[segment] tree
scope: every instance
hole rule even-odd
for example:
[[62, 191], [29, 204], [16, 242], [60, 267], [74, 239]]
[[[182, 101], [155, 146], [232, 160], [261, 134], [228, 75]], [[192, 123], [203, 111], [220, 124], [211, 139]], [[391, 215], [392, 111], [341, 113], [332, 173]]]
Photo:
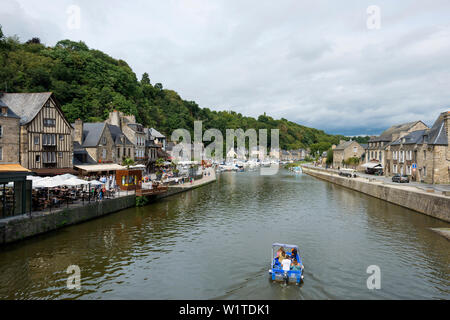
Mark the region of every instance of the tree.
[[150, 79], [148, 73], [145, 72], [142, 76], [141, 80], [141, 84], [144, 85], [150, 85], [151, 83], [150, 84]]
[[327, 152], [326, 164], [331, 165], [333, 162], [333, 150], [330, 148]]
[[125, 158], [122, 163], [122, 165], [126, 166], [128, 170], [130, 167], [130, 166], [134, 165], [134, 160], [130, 158]]

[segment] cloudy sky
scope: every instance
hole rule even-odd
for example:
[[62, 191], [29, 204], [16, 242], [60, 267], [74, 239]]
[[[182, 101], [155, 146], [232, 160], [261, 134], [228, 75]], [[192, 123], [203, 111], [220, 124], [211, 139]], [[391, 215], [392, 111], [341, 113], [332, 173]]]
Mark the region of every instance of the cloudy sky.
[[[196, 101], [200, 106], [218, 110], [233, 110], [249, 116], [257, 116], [264, 112], [276, 118], [283, 118], [330, 132], [350, 135], [365, 134], [376, 134], [391, 125], [421, 119], [430, 126], [440, 112], [450, 110], [450, 0], [421, 1], [381, 0], [314, 1], [208, 0], [87, 1], [43, 0], [0, 0], [0, 22], [6, 35], [17, 35], [23, 42], [37, 35], [46, 45], [53, 45], [61, 39], [82, 40], [90, 47], [102, 50], [112, 56], [127, 61], [139, 79], [143, 72], [148, 72], [153, 83], [160, 82], [167, 88], [176, 90], [184, 99]], [[366, 9], [373, 4], [379, 8], [379, 21], [374, 11]], [[77, 21], [76, 8], [79, 8], [79, 25]]]

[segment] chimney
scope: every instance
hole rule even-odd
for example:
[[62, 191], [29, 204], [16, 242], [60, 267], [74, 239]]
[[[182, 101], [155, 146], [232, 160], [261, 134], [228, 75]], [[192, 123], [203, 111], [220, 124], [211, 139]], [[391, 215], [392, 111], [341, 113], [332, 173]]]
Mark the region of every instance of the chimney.
[[75, 119], [74, 132], [74, 141], [79, 143], [82, 144], [83, 128], [83, 122], [81, 119], [77, 119], [76, 121]]
[[444, 126], [446, 131], [448, 143], [447, 149], [448, 157], [447, 159], [450, 158], [450, 111], [446, 111], [448, 112], [444, 112]]
[[339, 142], [339, 144], [341, 144], [345, 142], [346, 142], [346, 140], [342, 140], [342, 138]]
[[112, 125], [119, 126], [117, 127], [121, 128], [120, 117], [120, 112], [116, 110], [109, 112], [109, 119], [106, 121]]

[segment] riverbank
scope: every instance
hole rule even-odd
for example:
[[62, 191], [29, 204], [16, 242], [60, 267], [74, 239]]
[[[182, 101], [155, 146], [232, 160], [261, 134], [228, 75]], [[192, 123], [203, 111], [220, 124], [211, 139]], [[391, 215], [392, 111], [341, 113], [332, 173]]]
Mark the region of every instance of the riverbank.
[[[126, 195], [111, 199], [105, 199], [101, 201], [96, 201], [88, 203], [82, 203], [50, 212], [34, 212], [30, 215], [24, 215], [16, 216], [0, 220], [0, 245], [3, 245], [19, 241], [30, 237], [56, 230], [72, 225], [84, 222], [116, 212], [136, 206], [136, 197], [134, 193], [130, 195]], [[166, 193], [155, 196], [153, 200], [154, 201], [197, 188], [216, 181], [215, 170], [209, 170], [210, 175], [205, 176], [201, 179], [196, 180], [192, 183], [187, 183], [182, 185], [170, 186]]]
[[375, 179], [361, 178], [363, 177], [350, 178], [339, 176], [337, 173], [328, 171], [322, 168], [315, 168], [307, 166], [302, 166], [303, 172], [314, 177], [351, 189], [406, 208], [440, 219], [450, 223], [450, 196], [431, 193], [417, 188], [404, 185], [389, 185]]

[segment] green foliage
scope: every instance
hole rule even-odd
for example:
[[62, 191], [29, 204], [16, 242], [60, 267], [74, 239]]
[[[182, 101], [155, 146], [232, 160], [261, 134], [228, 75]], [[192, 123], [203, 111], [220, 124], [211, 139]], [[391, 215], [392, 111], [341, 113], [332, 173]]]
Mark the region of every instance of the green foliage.
[[327, 152], [326, 164], [328, 164], [329, 165], [333, 163], [333, 150], [330, 148]]
[[137, 207], [141, 207], [147, 205], [149, 203], [149, 199], [145, 196], [137, 196], [135, 202]]
[[[226, 128], [246, 130], [252, 128], [258, 132], [259, 129], [280, 129], [280, 147], [285, 150], [311, 147], [312, 151], [321, 152], [329, 149], [332, 144], [337, 144], [343, 136], [328, 135], [323, 131], [306, 127], [284, 119], [276, 120], [265, 114], [257, 118], [247, 117], [233, 111], [213, 111], [208, 108], [200, 108], [196, 102], [183, 100], [175, 91], [163, 88], [161, 83], [151, 84], [150, 77], [146, 72], [138, 82], [136, 75], [125, 61], [115, 59], [98, 50], [90, 49], [85, 43], [66, 40], [59, 41], [54, 47], [46, 47], [37, 37], [23, 44], [13, 37], [5, 38], [0, 28], [0, 87], [8, 86], [8, 92], [27, 92], [52, 91], [60, 103], [65, 114], [70, 122], [80, 117], [83, 121], [103, 121], [113, 109], [136, 115], [137, 121], [147, 127], [154, 127], [169, 137], [175, 129], [184, 128], [190, 131], [193, 138], [193, 124], [195, 120], [203, 120], [203, 130], [218, 128], [224, 136]], [[268, 143], [270, 147], [270, 133]]]
[[360, 161], [361, 160], [357, 157], [352, 157], [350, 158], [349, 158], [343, 161], [343, 164], [348, 165], [358, 165]]
[[134, 165], [134, 160], [130, 158], [125, 158], [122, 163], [122, 165], [127, 167], [129, 169], [130, 166]]

